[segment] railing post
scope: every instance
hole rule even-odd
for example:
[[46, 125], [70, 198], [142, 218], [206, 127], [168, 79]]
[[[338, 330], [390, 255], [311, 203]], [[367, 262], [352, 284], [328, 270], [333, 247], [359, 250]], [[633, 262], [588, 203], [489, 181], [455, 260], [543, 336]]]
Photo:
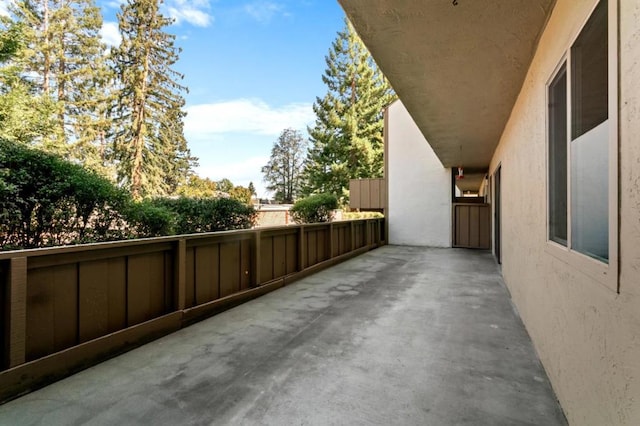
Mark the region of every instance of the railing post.
[[8, 353], [7, 359], [9, 368], [24, 364], [26, 360], [26, 313], [27, 308], [26, 304], [27, 298], [27, 257], [19, 257], [10, 259], [8, 298]]
[[304, 229], [304, 225], [299, 225], [298, 244], [298, 265], [299, 271], [303, 271], [306, 268], [305, 261], [307, 253], [306, 241]]
[[334, 257], [334, 250], [335, 246], [334, 241], [334, 226], [332, 222], [329, 225], [329, 257], [330, 259]]
[[365, 220], [365, 238], [366, 244], [368, 247], [372, 246], [372, 242], [371, 235], [372, 235], [371, 228], [372, 222], [368, 220]]
[[355, 223], [352, 219], [350, 222], [350, 252], [354, 251], [355, 249]]
[[261, 269], [261, 231], [257, 230], [254, 233], [252, 243], [252, 249], [253, 253], [252, 260], [252, 284], [255, 288], [261, 284], [261, 279], [260, 275]]
[[176, 250], [175, 257], [176, 266], [175, 270], [176, 275], [177, 295], [177, 309], [182, 310], [186, 309], [186, 239], [179, 239], [177, 242], [175, 250]]

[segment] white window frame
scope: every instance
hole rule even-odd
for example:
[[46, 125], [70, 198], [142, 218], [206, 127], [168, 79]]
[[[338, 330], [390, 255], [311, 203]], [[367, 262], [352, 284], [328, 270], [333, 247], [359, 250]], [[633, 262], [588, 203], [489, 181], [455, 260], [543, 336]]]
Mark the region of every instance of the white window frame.
[[[571, 249], [571, 137], [571, 48], [600, 1], [594, 1], [592, 7], [579, 28], [571, 37], [562, 57], [545, 85], [546, 163], [546, 243], [545, 251], [584, 274], [594, 279], [612, 291], [619, 292], [619, 253], [619, 174], [618, 167], [619, 145], [619, 51], [618, 4], [617, 0], [602, 0], [607, 2], [608, 23], [608, 95], [609, 147], [608, 216], [609, 259], [608, 264]], [[567, 67], [567, 145], [567, 247], [549, 239], [550, 208], [549, 203], [549, 108], [549, 87], [565, 63]]]

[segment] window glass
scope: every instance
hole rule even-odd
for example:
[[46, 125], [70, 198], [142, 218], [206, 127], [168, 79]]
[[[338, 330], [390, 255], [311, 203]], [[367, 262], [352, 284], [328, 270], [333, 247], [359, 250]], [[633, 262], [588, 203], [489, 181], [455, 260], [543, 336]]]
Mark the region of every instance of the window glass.
[[567, 245], [567, 81], [566, 66], [564, 64], [550, 85], [548, 98], [549, 102], [549, 183], [549, 239], [565, 246]]
[[607, 2], [601, 0], [584, 27], [571, 49], [571, 53], [572, 139], [575, 139], [604, 122], [608, 117], [608, 45]]
[[609, 198], [608, 189], [609, 130], [608, 121], [608, 53], [607, 2], [601, 0], [571, 49], [571, 80], [572, 140], [570, 145], [571, 167], [571, 248], [584, 254], [608, 262], [608, 202]]

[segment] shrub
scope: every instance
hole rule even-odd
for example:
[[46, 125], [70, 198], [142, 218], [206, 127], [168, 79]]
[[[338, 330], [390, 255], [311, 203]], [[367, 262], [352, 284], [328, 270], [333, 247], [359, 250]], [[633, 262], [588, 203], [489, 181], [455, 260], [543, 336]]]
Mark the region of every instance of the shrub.
[[317, 194], [298, 201], [293, 206], [290, 211], [293, 218], [296, 223], [311, 223], [330, 222], [333, 216], [333, 210], [337, 209], [338, 205], [338, 200], [333, 194]]
[[247, 229], [253, 226], [256, 216], [255, 209], [237, 200], [229, 198], [192, 198], [183, 197], [179, 198], [159, 198], [152, 200], [153, 205], [167, 210], [175, 214], [175, 233], [184, 234], [241, 229]]
[[163, 206], [156, 205], [152, 200], [144, 200], [143, 201], [131, 203], [126, 210], [126, 217], [130, 236], [139, 238], [154, 237], [171, 235], [175, 234], [176, 224], [178, 220], [178, 215]]
[[50, 154], [0, 139], [0, 243], [3, 249], [31, 248], [67, 244], [115, 240], [124, 237], [124, 219], [121, 212], [129, 200], [128, 194], [94, 172]]

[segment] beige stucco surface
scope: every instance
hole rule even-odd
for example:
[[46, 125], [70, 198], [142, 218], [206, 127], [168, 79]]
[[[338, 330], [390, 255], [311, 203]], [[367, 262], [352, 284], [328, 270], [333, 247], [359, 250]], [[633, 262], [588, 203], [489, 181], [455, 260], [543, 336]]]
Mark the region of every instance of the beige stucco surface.
[[555, 0], [458, 0], [455, 6], [451, 0], [339, 0], [356, 29], [437, 155], [445, 167], [463, 167], [467, 170], [485, 171], [518, 94], [536, 46], [537, 40]]
[[503, 269], [504, 277], [570, 423], [577, 425], [640, 425], [640, 0], [620, 0], [620, 69], [619, 166], [620, 228], [619, 237], [620, 294], [594, 279], [582, 270], [557, 258], [546, 250], [546, 211], [545, 118], [546, 114], [545, 85], [594, 5], [594, 0], [558, 0], [541, 40], [516, 103], [491, 162], [492, 172], [501, 163], [503, 221], [502, 225]]

